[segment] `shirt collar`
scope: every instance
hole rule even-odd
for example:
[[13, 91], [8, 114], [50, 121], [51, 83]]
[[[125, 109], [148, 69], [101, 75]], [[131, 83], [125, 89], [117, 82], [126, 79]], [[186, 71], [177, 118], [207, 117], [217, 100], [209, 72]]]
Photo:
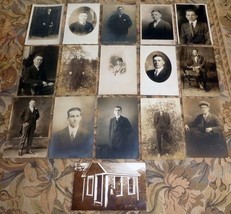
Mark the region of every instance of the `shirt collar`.
[[68, 128], [70, 136], [72, 132], [74, 135], [75, 136], [78, 130], [79, 126], [78, 126], [74, 128], [72, 128], [69, 124]]

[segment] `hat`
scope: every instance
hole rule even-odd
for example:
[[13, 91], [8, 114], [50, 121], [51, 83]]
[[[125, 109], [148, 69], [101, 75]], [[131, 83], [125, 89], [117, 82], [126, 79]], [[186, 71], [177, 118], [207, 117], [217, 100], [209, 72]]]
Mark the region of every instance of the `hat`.
[[210, 103], [209, 103], [205, 101], [201, 101], [199, 104], [200, 108], [202, 105], [207, 105], [205, 106], [210, 107]]

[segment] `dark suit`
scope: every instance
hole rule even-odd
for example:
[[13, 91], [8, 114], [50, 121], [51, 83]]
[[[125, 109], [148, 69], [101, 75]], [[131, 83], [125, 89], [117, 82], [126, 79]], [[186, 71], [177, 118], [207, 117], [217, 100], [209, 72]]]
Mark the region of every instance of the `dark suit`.
[[166, 67], [165, 66], [157, 76], [155, 76], [155, 70], [153, 69], [154, 70], [149, 70], [146, 72], [149, 78], [154, 81], [157, 82], [163, 82], [167, 80], [171, 74], [171, 70], [168, 68]]
[[[207, 157], [223, 157], [227, 156], [227, 149], [222, 132], [222, 127], [218, 118], [216, 115], [209, 113], [209, 114], [205, 120], [202, 114], [199, 115], [189, 124], [190, 130], [188, 134], [186, 134], [187, 150], [187, 152], [189, 156]], [[211, 128], [209, 127], [213, 128], [211, 132], [205, 132], [206, 128]]]
[[169, 114], [167, 112], [163, 112], [157, 111], [154, 115], [154, 125], [156, 133], [157, 143], [157, 148], [159, 153], [162, 154], [163, 152], [163, 143], [170, 143], [170, 122], [171, 122]]
[[[24, 109], [20, 115], [20, 117], [22, 121], [22, 125], [20, 133], [21, 133], [21, 138], [19, 144], [19, 150], [22, 151], [23, 149], [27, 149], [25, 150], [28, 151], [32, 148], [33, 135], [36, 128], [36, 122], [39, 117], [40, 117], [39, 110], [36, 108], [35, 107], [32, 113], [29, 107], [25, 109]], [[26, 147], [25, 145], [26, 143]]]
[[93, 136], [85, 129], [79, 127], [75, 137], [72, 141], [71, 138], [68, 127], [65, 128], [55, 133], [50, 143], [49, 148], [49, 158], [85, 158], [90, 157], [92, 156]]
[[168, 40], [173, 39], [173, 33], [171, 25], [167, 22], [163, 20], [160, 20], [154, 29], [154, 22], [149, 23], [148, 28], [146, 33], [144, 30], [142, 39], [159, 39]]
[[87, 34], [93, 31], [93, 29], [94, 29], [92, 24], [90, 22], [86, 22], [86, 23], [87, 24], [83, 25], [78, 22], [74, 22], [76, 23], [72, 23], [69, 27], [69, 28], [73, 33], [80, 34]]
[[192, 36], [190, 28], [192, 27], [190, 25], [187, 21], [187, 23], [183, 23], [180, 30], [180, 44], [211, 44], [211, 43], [208, 26], [207, 23], [199, 22], [198, 21], [194, 29], [194, 36]]

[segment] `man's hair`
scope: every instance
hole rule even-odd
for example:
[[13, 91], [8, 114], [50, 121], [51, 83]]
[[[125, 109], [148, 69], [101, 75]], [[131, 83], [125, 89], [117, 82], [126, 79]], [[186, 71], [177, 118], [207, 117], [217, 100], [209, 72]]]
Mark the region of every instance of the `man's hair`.
[[120, 57], [115, 60], [118, 61], [123, 62], [123, 59]]
[[153, 61], [155, 57], [161, 57], [163, 61], [165, 61], [164, 57], [160, 54], [156, 54], [152, 57]]
[[155, 9], [151, 11], [151, 15], [153, 12], [159, 12], [157, 13], [161, 14], [163, 13], [159, 10]]
[[115, 108], [119, 108], [122, 112], [122, 107], [120, 106], [115, 106]]
[[198, 49], [195, 48], [194, 47], [192, 51], [196, 50], [198, 53]]
[[33, 58], [34, 59], [39, 56], [43, 58], [44, 58], [42, 54], [43, 53], [36, 53]]
[[198, 15], [196, 10], [194, 9], [188, 9], [184, 12], [186, 13], [189, 12], [193, 12], [197, 15]]
[[74, 108], [70, 108], [67, 112], [67, 116], [69, 117], [69, 113], [72, 111], [79, 111], [81, 114], [81, 109], [78, 107], [72, 107]]
[[117, 10], [120, 8], [124, 9], [124, 7], [123, 6], [119, 6], [118, 5]]

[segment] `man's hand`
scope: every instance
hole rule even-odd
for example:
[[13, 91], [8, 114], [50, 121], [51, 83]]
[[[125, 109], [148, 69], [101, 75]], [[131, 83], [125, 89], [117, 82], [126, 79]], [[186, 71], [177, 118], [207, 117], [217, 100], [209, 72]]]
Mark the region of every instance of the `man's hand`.
[[55, 84], [53, 82], [49, 82], [48, 85], [49, 86], [53, 86]]
[[208, 133], [212, 131], [212, 128], [210, 127], [208, 128], [207, 129], [206, 127], [205, 132]]
[[185, 131], [188, 132], [190, 131], [190, 129], [188, 125], [186, 123], [185, 127]]

